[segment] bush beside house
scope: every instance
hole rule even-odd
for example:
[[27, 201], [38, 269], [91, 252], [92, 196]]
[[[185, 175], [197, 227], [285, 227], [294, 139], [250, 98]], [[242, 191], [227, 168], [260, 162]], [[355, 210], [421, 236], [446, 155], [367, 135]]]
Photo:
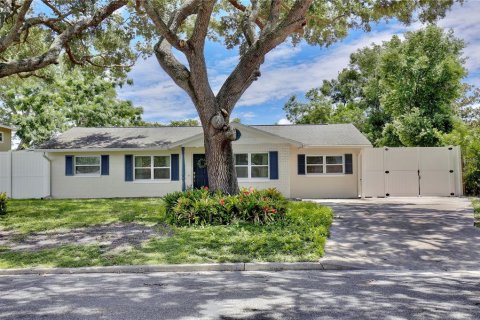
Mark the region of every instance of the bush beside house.
[[0, 215], [5, 215], [7, 212], [7, 202], [8, 198], [6, 193], [4, 192], [2, 193], [0, 193]]

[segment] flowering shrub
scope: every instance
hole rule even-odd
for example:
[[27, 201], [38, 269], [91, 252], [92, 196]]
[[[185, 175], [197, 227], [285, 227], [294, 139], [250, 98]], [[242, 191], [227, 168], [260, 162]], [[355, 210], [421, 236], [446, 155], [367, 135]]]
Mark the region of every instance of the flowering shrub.
[[168, 220], [173, 223], [180, 226], [189, 225], [215, 225], [230, 224], [236, 221], [247, 222], [257, 224], [265, 224], [283, 219], [287, 209], [287, 201], [280, 192], [275, 189], [257, 190], [252, 188], [248, 189], [242, 189], [238, 195], [227, 195], [219, 192], [215, 193], [210, 193], [208, 188], [193, 189], [182, 192], [176, 192], [168, 194], [164, 198]]

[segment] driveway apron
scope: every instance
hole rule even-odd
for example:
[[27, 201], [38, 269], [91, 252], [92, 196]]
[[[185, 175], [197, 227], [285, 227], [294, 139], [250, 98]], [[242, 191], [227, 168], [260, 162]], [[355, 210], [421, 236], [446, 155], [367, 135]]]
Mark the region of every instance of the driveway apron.
[[321, 260], [322, 262], [351, 267], [370, 269], [433, 270], [480, 270], [480, 228], [474, 227], [473, 210], [468, 199], [462, 198], [420, 198], [411, 198], [362, 199], [354, 200], [315, 200], [333, 208], [335, 212], [335, 218], [331, 231], [331, 235], [326, 246], [326, 254]]

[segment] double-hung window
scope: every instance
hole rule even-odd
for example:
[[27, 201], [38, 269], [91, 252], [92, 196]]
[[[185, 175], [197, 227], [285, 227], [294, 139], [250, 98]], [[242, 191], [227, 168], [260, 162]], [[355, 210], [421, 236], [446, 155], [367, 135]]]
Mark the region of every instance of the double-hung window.
[[344, 158], [342, 155], [328, 156], [320, 156], [314, 155], [316, 156], [306, 156], [306, 173], [311, 175], [326, 174], [344, 174]]
[[101, 165], [100, 156], [75, 156], [75, 175], [100, 175], [101, 171]]
[[170, 180], [170, 156], [135, 156], [134, 165], [134, 170], [135, 180]]
[[269, 153], [240, 153], [235, 155], [236, 172], [238, 178], [262, 178], [269, 179]]

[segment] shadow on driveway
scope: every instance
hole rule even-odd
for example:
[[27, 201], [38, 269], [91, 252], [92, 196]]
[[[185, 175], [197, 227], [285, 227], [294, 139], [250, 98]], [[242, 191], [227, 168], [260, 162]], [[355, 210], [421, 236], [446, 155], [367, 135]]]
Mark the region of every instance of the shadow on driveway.
[[479, 270], [480, 262], [480, 229], [474, 227], [473, 210], [468, 199], [462, 198], [391, 198], [387, 199], [343, 200], [326, 200], [318, 201], [332, 207], [335, 212], [335, 219], [331, 231], [331, 236], [326, 245], [326, 255], [321, 261], [372, 269], [440, 270]]

